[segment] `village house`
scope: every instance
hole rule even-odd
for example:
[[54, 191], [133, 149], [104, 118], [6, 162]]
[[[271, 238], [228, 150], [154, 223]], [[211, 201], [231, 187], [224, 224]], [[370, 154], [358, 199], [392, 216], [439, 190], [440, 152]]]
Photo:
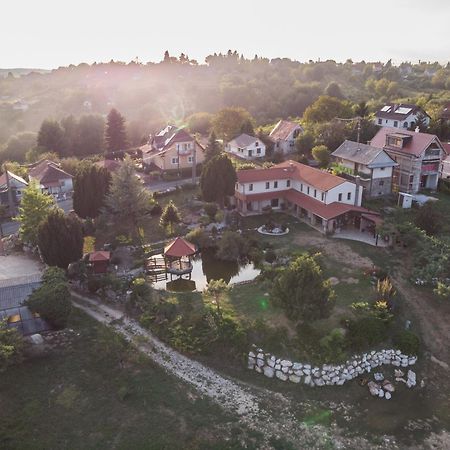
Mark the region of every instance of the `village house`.
[[379, 220], [379, 216], [366, 209], [361, 207], [362, 193], [362, 188], [353, 182], [318, 169], [290, 160], [269, 168], [245, 170], [238, 170], [237, 175], [237, 182], [235, 188], [235, 199], [238, 212], [243, 215], [261, 214], [267, 210], [284, 211], [302, 220], [324, 233], [338, 232], [345, 227], [361, 231], [374, 231], [376, 224]]
[[[3, 173], [0, 177], [0, 204], [9, 205], [11, 201], [14, 207], [20, 203], [22, 196], [23, 191], [29, 184], [22, 178], [9, 171]], [[8, 186], [11, 190], [11, 198], [9, 191]]]
[[37, 182], [42, 190], [54, 195], [66, 194], [73, 191], [73, 181], [72, 176], [60, 168], [58, 164], [49, 160], [44, 160], [39, 162], [30, 169], [28, 174], [30, 182], [33, 181]]
[[415, 128], [418, 118], [422, 116], [424, 125], [428, 126], [430, 122], [430, 117], [423, 109], [413, 104], [396, 104], [390, 103], [384, 105], [380, 110], [376, 112], [374, 121], [376, 125], [385, 127], [402, 128], [402, 129]]
[[393, 168], [398, 165], [383, 149], [347, 140], [345, 140], [332, 154], [337, 164], [349, 170], [348, 175], [357, 179], [364, 188], [363, 193], [365, 197], [378, 197], [391, 194], [392, 189], [392, 182]]
[[442, 143], [443, 148], [447, 155], [442, 161], [441, 163], [440, 174], [440, 178], [445, 179], [450, 179], [450, 143]]
[[303, 132], [302, 127], [298, 124], [294, 122], [284, 120], [280, 120], [275, 126], [271, 132], [269, 137], [274, 144], [274, 152], [280, 152], [283, 154], [287, 154], [291, 153], [295, 151], [295, 141], [299, 134]]
[[204, 162], [204, 148], [199, 144], [197, 140], [184, 130], [171, 125], [169, 125], [154, 136], [151, 136], [148, 144], [141, 147], [143, 155], [143, 165], [150, 170], [169, 171], [176, 171], [193, 168], [194, 160], [197, 166]]
[[253, 136], [243, 133], [226, 144], [225, 151], [231, 155], [248, 160], [252, 160], [256, 158], [261, 158], [265, 156], [266, 148], [264, 143], [259, 139]]
[[442, 161], [445, 157], [446, 153], [440, 141], [437, 136], [431, 134], [392, 128], [383, 127], [378, 132], [370, 143], [373, 147], [377, 147], [383, 149], [399, 165], [393, 168], [393, 177], [392, 182], [393, 190], [410, 194], [414, 194], [423, 189], [437, 190], [439, 173], [441, 169]]

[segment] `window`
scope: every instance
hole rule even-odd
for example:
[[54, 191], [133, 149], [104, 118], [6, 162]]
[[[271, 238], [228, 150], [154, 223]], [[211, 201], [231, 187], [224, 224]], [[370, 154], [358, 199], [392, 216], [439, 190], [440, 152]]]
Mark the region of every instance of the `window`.
[[257, 143], [256, 141], [255, 146], [258, 147], [259, 145], [258, 141]]
[[259, 147], [256, 149], [257, 153], [257, 154], [261, 154], [261, 148]]
[[310, 188], [308, 185], [307, 189], [307, 193], [309, 196], [310, 192]]
[[385, 167], [381, 167], [380, 170], [383, 171], [385, 170]]
[[303, 192], [303, 184], [300, 184], [300, 191]]
[[270, 182], [266, 182], [265, 187], [267, 189], [271, 188], [270, 187]]
[[382, 119], [378, 119], [378, 124], [381, 125], [382, 125]]
[[386, 125], [388, 122], [388, 120], [385, 120]]
[[286, 183], [286, 187], [290, 187], [290, 180], [287, 180]]
[[253, 191], [253, 183], [252, 183], [250, 184], [249, 185], [249, 191]]
[[394, 127], [398, 127], [398, 121], [394, 121]]
[[173, 157], [171, 160], [172, 164], [174, 165], [178, 164], [178, 157]]
[[321, 196], [321, 200], [323, 203], [324, 199], [324, 194], [322, 191]]
[[191, 163], [193, 163], [193, 156], [189, 156], [188, 158], [188, 162]]
[[408, 127], [408, 123], [406, 122], [404, 122], [403, 127], [406, 128]]
[[248, 150], [248, 156], [251, 157], [253, 156], [253, 150]]
[[347, 195], [347, 200], [351, 200], [351, 193], [350, 191]]
[[338, 201], [342, 201], [342, 193], [339, 193], [338, 197]]
[[317, 195], [317, 191], [315, 188], [314, 190], [314, 195], [315, 199]]
[[273, 199], [271, 201], [271, 207], [278, 207], [279, 205], [279, 199], [277, 198]]
[[414, 126], [415, 122], [413, 121], [411, 121], [410, 126], [412, 129]]
[[384, 180], [380, 180], [379, 182], [379, 186], [383, 186], [384, 184]]
[[274, 188], [278, 188], [278, 181], [274, 181]]

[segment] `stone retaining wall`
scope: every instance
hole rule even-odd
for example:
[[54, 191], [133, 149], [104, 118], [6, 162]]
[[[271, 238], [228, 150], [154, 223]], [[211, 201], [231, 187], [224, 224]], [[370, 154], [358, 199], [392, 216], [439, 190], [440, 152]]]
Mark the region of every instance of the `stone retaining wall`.
[[342, 385], [346, 382], [358, 377], [365, 373], [369, 373], [374, 369], [383, 365], [391, 365], [395, 367], [406, 367], [416, 364], [417, 357], [402, 354], [400, 350], [387, 350], [373, 351], [355, 357], [341, 365], [324, 364], [320, 367], [305, 363], [293, 362], [289, 360], [277, 358], [272, 354], [263, 352], [263, 350], [255, 348], [255, 350], [248, 353], [248, 368], [271, 378], [275, 377], [282, 381], [289, 381], [295, 383], [303, 383], [312, 387], [316, 386], [335, 385]]

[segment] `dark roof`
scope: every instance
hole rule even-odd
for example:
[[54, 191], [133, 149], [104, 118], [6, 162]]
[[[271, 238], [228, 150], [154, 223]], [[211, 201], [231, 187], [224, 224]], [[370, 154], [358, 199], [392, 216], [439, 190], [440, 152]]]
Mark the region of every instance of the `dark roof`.
[[23, 302], [26, 300], [33, 290], [40, 286], [41, 282], [39, 281], [33, 281], [28, 283], [13, 285], [8, 285], [0, 286], [0, 310], [12, 308], [22, 306]]
[[254, 143], [259, 140], [259, 139], [253, 136], [244, 133], [231, 140], [229, 143], [230, 144], [234, 143], [235, 144], [239, 147], [246, 147], [253, 144]]
[[53, 329], [48, 323], [37, 314], [33, 314], [28, 307], [24, 306], [20, 307], [0, 310], [0, 320], [7, 320], [8, 327], [17, 329], [22, 335], [30, 335]]
[[166, 143], [164, 146], [163, 150], [166, 149], [173, 144], [177, 142], [185, 142], [194, 141], [194, 138], [188, 133], [183, 129], [179, 129], [181, 130], [176, 131]]
[[[404, 129], [400, 130], [396, 128], [386, 127], [381, 127], [370, 143], [372, 146], [382, 148], [388, 151], [390, 150], [411, 155], [418, 157], [435, 141], [442, 148], [440, 141], [436, 135], [426, 133], [411, 131]], [[401, 148], [386, 145], [386, 136], [390, 136], [402, 138], [404, 141], [403, 147]]]
[[409, 115], [414, 114], [418, 112], [422, 112], [423, 114], [428, 115], [423, 109], [418, 106], [414, 104], [403, 104], [387, 103], [376, 113], [376, 117], [381, 118], [394, 120], [398, 120], [400, 121], [406, 119]]
[[29, 175], [30, 177], [38, 180], [40, 184], [45, 184], [57, 182], [64, 179], [72, 178], [72, 176], [60, 168], [57, 164], [53, 162], [48, 160], [44, 160], [39, 163], [34, 167], [29, 170]]
[[286, 140], [293, 131], [298, 128], [302, 130], [301, 126], [297, 123], [289, 121], [284, 120], [280, 120], [275, 126], [271, 132], [269, 136], [273, 141], [282, 140]]
[[332, 153], [332, 157], [333, 156], [345, 159], [359, 164], [368, 165], [373, 162], [380, 153], [384, 153], [392, 160], [392, 164], [387, 163], [384, 167], [394, 166], [398, 164], [394, 161], [386, 154], [382, 148], [346, 140]]

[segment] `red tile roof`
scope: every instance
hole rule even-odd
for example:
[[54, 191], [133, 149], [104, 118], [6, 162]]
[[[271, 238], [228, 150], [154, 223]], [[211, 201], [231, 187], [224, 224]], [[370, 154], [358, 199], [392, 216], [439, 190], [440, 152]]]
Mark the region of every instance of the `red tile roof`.
[[244, 183], [285, 179], [293, 179], [304, 182], [315, 188], [323, 191], [327, 191], [349, 180], [336, 176], [324, 171], [290, 160], [279, 164], [270, 168], [262, 169], [238, 170], [237, 173], [238, 183]]
[[177, 237], [176, 239], [167, 245], [164, 249], [164, 255], [174, 257], [181, 258], [182, 256], [186, 256], [193, 255], [197, 250], [196, 246], [180, 237]]
[[38, 180], [41, 184], [49, 184], [56, 183], [64, 179], [72, 178], [72, 176], [60, 168], [57, 164], [49, 160], [45, 160], [40, 162], [34, 167], [29, 170], [29, 175], [30, 177]]
[[282, 140], [286, 140], [295, 129], [298, 128], [302, 129], [298, 123], [288, 121], [284, 120], [280, 120], [275, 126], [271, 132], [269, 136], [273, 141]]
[[103, 261], [109, 261], [110, 259], [110, 252], [108, 251], [93, 251], [95, 252], [91, 252], [89, 256], [89, 260], [90, 262]]
[[[406, 130], [402, 129], [388, 127], [384, 127], [379, 130], [370, 143], [371, 146], [413, 155], [419, 157], [430, 145], [434, 140], [439, 146], [443, 147], [437, 136], [431, 134]], [[386, 136], [390, 134], [401, 136], [410, 137], [402, 148], [395, 147], [386, 145]]]

